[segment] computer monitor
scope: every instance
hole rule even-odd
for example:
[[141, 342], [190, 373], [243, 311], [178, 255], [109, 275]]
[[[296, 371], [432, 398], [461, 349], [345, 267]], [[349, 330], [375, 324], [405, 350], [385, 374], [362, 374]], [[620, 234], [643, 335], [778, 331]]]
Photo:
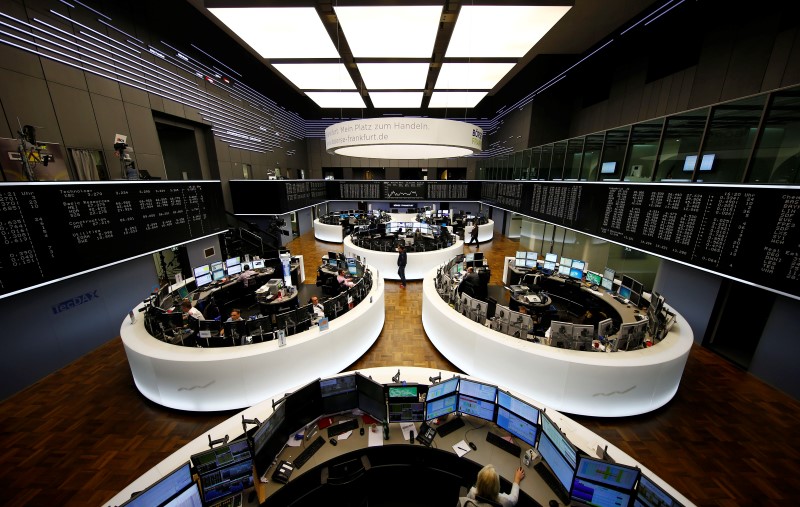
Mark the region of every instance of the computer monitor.
[[329, 258], [327, 261], [328, 266], [330, 267], [338, 270], [339, 266], [339, 262], [338, 259], [334, 258], [333, 259]]
[[479, 398], [459, 393], [458, 398], [458, 412], [480, 418], [489, 421], [495, 421], [495, 410], [496, 406], [494, 402], [480, 399]]
[[594, 337], [594, 326], [589, 324], [573, 324], [572, 348], [575, 350], [591, 350], [592, 344]]
[[270, 415], [253, 434], [252, 439], [253, 452], [257, 462], [271, 462], [282, 448], [286, 440], [284, 434], [294, 430], [287, 428], [285, 424], [286, 409], [286, 405], [282, 400], [274, 409]]
[[543, 270], [546, 274], [550, 274], [554, 271], [556, 266], [555, 262], [546, 260], [543, 264]]
[[456, 412], [458, 407], [458, 393], [453, 393], [448, 395], [431, 400], [426, 400], [425, 413], [425, 419], [429, 421]]
[[628, 287], [624, 286], [620, 286], [619, 290], [618, 291], [619, 296], [625, 299], [629, 299], [631, 295], [631, 289]]
[[545, 256], [545, 261], [547, 261], [555, 263], [557, 262], [558, 258], [557, 254], [553, 253], [546, 253]]
[[643, 291], [643, 284], [636, 280], [631, 280], [631, 286], [630, 284], [631, 291], [637, 293], [641, 295]]
[[554, 474], [564, 491], [569, 494], [575, 474], [575, 469], [570, 465], [568, 461], [559, 451], [556, 445], [547, 434], [543, 431], [539, 437], [537, 448], [544, 462]]
[[533, 423], [538, 425], [539, 417], [539, 411], [537, 408], [505, 391], [499, 390], [497, 396], [497, 403], [499, 408], [504, 408]]
[[186, 285], [182, 285], [177, 289], [178, 297], [181, 299], [185, 299], [189, 297], [189, 292], [190, 292], [187, 286]]
[[236, 441], [194, 454], [190, 458], [195, 470], [198, 475], [204, 475], [209, 473], [226, 467], [232, 463], [245, 461], [251, 458], [252, 455], [247, 440], [234, 440]]
[[202, 498], [198, 483], [193, 483], [177, 495], [165, 503], [161, 504], [161, 507], [173, 507], [196, 506], [202, 505]]
[[321, 413], [321, 393], [319, 379], [312, 381], [290, 394], [286, 398], [286, 417], [288, 428], [299, 428], [304, 426], [318, 417]]
[[473, 261], [483, 261], [484, 257], [484, 256], [483, 252], [475, 252], [473, 255]]
[[473, 253], [467, 253], [465, 256], [465, 262], [473, 262], [475, 254]]
[[386, 421], [387, 417], [386, 398], [383, 384], [377, 382], [357, 372], [356, 377], [356, 385], [358, 397], [358, 408], [364, 413], [381, 422]]
[[121, 505], [120, 507], [150, 507], [154, 505], [159, 505], [170, 500], [192, 483], [192, 477], [190, 463], [187, 461], [165, 476]]
[[525, 259], [527, 254], [527, 252], [525, 251], [516, 251], [516, 253], [515, 258], [520, 259]]
[[531, 269], [536, 268], [536, 265], [537, 261], [533, 259], [525, 259], [525, 267]]
[[446, 380], [429, 386], [428, 391], [427, 399], [430, 400], [436, 399], [454, 392], [457, 390], [459, 382], [459, 377], [453, 377]]
[[583, 278], [583, 270], [578, 268], [573, 267], [569, 269], [569, 275], [568, 275], [571, 279], [582, 280]]
[[569, 322], [553, 321], [551, 323], [551, 344], [565, 349], [572, 340], [573, 332], [573, 324]]
[[532, 447], [536, 445], [537, 429], [538, 429], [536, 424], [525, 419], [507, 409], [508, 408], [498, 407], [497, 410], [496, 424], [501, 428], [524, 441]]
[[584, 503], [601, 507], [616, 507], [622, 505], [628, 505], [635, 492], [634, 488], [640, 477], [640, 470], [634, 467], [610, 462], [582, 455], [578, 459], [575, 477], [571, 494], [573, 499]]
[[487, 401], [495, 402], [498, 388], [496, 386], [462, 378], [459, 384], [459, 393], [471, 397]]
[[597, 335], [602, 337], [607, 338], [612, 334], [613, 330], [613, 321], [610, 317], [606, 319], [602, 320], [598, 323], [597, 331]]
[[261, 317], [256, 319], [246, 321], [247, 332], [249, 336], [259, 337], [259, 341], [264, 341], [264, 335], [271, 333], [272, 329], [271, 321], [271, 317]]
[[559, 266], [573, 267], [572, 266], [572, 262], [573, 262], [571, 258], [561, 257], [561, 262], [560, 260]]
[[616, 273], [615, 270], [607, 267], [604, 270], [603, 277], [609, 279], [613, 281]]
[[573, 260], [572, 264], [572, 268], [576, 268], [582, 270], [580, 271], [584, 271], [586, 267], [586, 265], [585, 261], [581, 260]]
[[586, 276], [586, 280], [593, 285], [601, 286], [602, 282], [602, 276], [598, 273], [590, 271], [587, 271]]
[[358, 394], [356, 388], [356, 378], [354, 374], [320, 380], [320, 387], [322, 403], [322, 414], [332, 414], [345, 411], [350, 411], [358, 407]]
[[228, 275], [233, 275], [238, 274], [242, 272], [242, 266], [241, 264], [237, 264], [235, 265], [229, 266], [227, 270]]
[[197, 275], [195, 278], [195, 282], [196, 280], [197, 287], [201, 287], [211, 283], [212, 279], [212, 275], [209, 273], [210, 274], [205, 274], [198, 277]]
[[628, 298], [633, 305], [638, 307], [640, 304], [641, 295], [637, 292], [631, 290], [630, 295]]
[[213, 281], [217, 281], [222, 279], [225, 277], [225, 273], [222, 269], [217, 271], [213, 271], [212, 274], [212, 279]]
[[543, 433], [548, 435], [551, 441], [555, 445], [558, 452], [564, 456], [571, 468], [575, 469], [577, 465], [577, 448], [571, 443], [547, 414], [546, 412], [541, 412], [541, 420]]
[[603, 174], [613, 174], [615, 171], [616, 166], [616, 162], [611, 161], [609, 162], [603, 162], [601, 165], [601, 169], [600, 173]]
[[253, 260], [251, 264], [252, 269], [263, 269], [265, 266], [265, 261], [262, 259], [256, 259], [258, 260]]
[[236, 495], [254, 486], [253, 470], [253, 459], [246, 459], [248, 460], [234, 463], [217, 471], [204, 475], [200, 476], [204, 505], [210, 505]]
[[199, 266], [194, 268], [193, 271], [194, 277], [196, 278], [210, 273], [210, 266], [208, 265], [202, 265], [204, 266]]
[[526, 259], [529, 260], [537, 261], [538, 259], [538, 253], [536, 252], [527, 252]]
[[221, 261], [217, 261], [219, 262], [215, 262], [210, 265], [210, 268], [212, 272], [216, 271], [220, 271], [224, 270], [225, 264]]
[[226, 259], [226, 267], [229, 268], [235, 265], [240, 264], [240, 257], [234, 257]]
[[340, 255], [336, 252], [329, 251], [327, 254], [328, 261], [329, 260], [335, 259], [338, 260], [339, 256]]
[[[715, 154], [707, 154], [703, 155], [699, 169], [701, 171], [711, 171], [713, 167], [713, 163], [715, 158]], [[685, 160], [683, 168], [683, 172], [691, 172], [693, 171], [697, 161], [697, 155], [688, 155]]]
[[561, 275], [565, 276], [569, 276], [570, 274], [571, 267], [569, 265], [561, 264], [560, 263], [558, 270], [558, 274]]
[[247, 321], [243, 320], [233, 321], [223, 323], [224, 334], [226, 338], [233, 340], [235, 343], [243, 337], [248, 336], [247, 327]]
[[521, 258], [517, 257], [516, 259], [515, 257], [515, 267], [522, 268], [528, 267], [527, 266], [527, 261], [525, 258]]
[[613, 291], [614, 289], [613, 281], [614, 280], [603, 277], [600, 284], [605, 290], [609, 291]]
[[389, 422], [419, 422], [424, 421], [424, 403], [420, 401], [421, 390], [422, 386], [418, 384], [391, 384], [386, 387], [387, 391], [388, 416]]
[[634, 280], [630, 277], [626, 275], [623, 275], [621, 281], [621, 286], [623, 287], [632, 288]]
[[669, 494], [643, 473], [640, 477], [634, 501], [634, 507], [683, 507], [682, 504]]

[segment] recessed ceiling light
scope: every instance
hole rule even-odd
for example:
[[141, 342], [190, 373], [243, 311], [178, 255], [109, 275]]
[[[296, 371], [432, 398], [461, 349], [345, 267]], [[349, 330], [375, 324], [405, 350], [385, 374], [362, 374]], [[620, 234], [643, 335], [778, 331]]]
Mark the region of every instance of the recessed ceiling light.
[[366, 87], [371, 90], [382, 89], [389, 89], [393, 90], [406, 89], [423, 90], [425, 86], [429, 69], [429, 64], [425, 63], [359, 63], [357, 65]]
[[489, 93], [485, 91], [475, 92], [452, 92], [434, 91], [431, 96], [429, 107], [432, 108], [470, 108], [474, 107]]
[[445, 56], [449, 58], [466, 57], [502, 57], [521, 58], [561, 19], [572, 6], [516, 6], [512, 5], [498, 6], [483, 6], [462, 5]]
[[339, 58], [339, 54], [315, 9], [311, 7], [282, 7], [280, 8], [209, 8], [208, 10], [213, 14], [262, 57], [267, 59], [296, 58]]
[[370, 92], [369, 95], [374, 107], [379, 108], [420, 108], [423, 97], [423, 92]]
[[343, 64], [335, 63], [299, 63], [297, 64], [273, 64], [274, 67], [301, 90], [355, 90], [356, 88], [346, 68]]
[[512, 63], [444, 63], [441, 68], [436, 82], [435, 89], [448, 90], [470, 90], [468, 89], [490, 90], [516, 65]]
[[365, 108], [366, 106], [359, 92], [306, 92], [306, 95], [314, 101], [320, 108]]
[[375, 57], [386, 58], [430, 58], [439, 26], [443, 6], [437, 6], [384, 6], [350, 7], [334, 6], [335, 12], [354, 57], [359, 58]]

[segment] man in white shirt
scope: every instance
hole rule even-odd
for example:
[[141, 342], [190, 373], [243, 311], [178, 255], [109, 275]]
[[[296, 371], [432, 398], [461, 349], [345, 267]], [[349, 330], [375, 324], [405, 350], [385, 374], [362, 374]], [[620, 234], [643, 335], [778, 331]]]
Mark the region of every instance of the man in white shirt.
[[322, 303], [320, 303], [317, 296], [312, 296], [311, 301], [312, 306], [314, 314], [313, 322], [316, 324], [320, 319], [324, 317], [324, 307]]
[[184, 300], [181, 304], [181, 309], [185, 317], [190, 316], [198, 320], [205, 320], [203, 315], [197, 308], [193, 307], [189, 300]]

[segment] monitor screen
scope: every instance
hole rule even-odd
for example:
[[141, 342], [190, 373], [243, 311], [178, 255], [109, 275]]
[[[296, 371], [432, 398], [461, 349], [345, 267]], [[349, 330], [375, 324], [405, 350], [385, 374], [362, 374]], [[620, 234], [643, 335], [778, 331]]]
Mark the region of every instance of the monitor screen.
[[356, 376], [356, 382], [358, 397], [358, 407], [361, 411], [382, 422], [387, 419], [386, 408], [386, 401], [383, 385], [369, 378], [357, 373]]
[[210, 273], [210, 266], [208, 265], [204, 265], [202, 266], [196, 267], [193, 269], [193, 273], [195, 277], [196, 278]]
[[525, 259], [526, 257], [527, 252], [523, 251], [516, 251], [516, 253], [515, 258], [520, 259]]
[[426, 401], [426, 420], [430, 420], [445, 416], [456, 411], [457, 407], [458, 394], [449, 394], [451, 395], [433, 400]]
[[162, 504], [162, 507], [200, 507], [202, 504], [202, 498], [200, 494], [199, 485], [196, 483], [192, 483], [189, 487], [184, 490], [177, 496], [166, 503]]
[[613, 291], [613, 280], [606, 278], [602, 278], [601, 284], [600, 285], [605, 289], [608, 291]]
[[259, 459], [264, 458], [263, 461], [272, 461], [283, 446], [286, 440], [286, 434], [289, 430], [284, 423], [285, 422], [286, 404], [282, 402], [275, 407], [273, 412], [262, 424], [253, 435], [253, 452]]
[[461, 378], [459, 386], [459, 393], [467, 396], [476, 398], [494, 403], [497, 393], [497, 386], [496, 386]]
[[331, 268], [336, 268], [338, 269], [339, 264], [337, 259], [333, 258], [335, 259], [328, 259], [328, 266], [333, 267]]
[[229, 268], [235, 265], [240, 264], [240, 257], [231, 257], [233, 258], [228, 258], [226, 261], [226, 267]]
[[543, 432], [540, 436], [537, 448], [543, 460], [550, 468], [566, 491], [569, 492], [573, 481], [575, 472], [563, 455], [558, 451], [555, 445], [550, 439], [547, 434]]
[[388, 387], [388, 414], [389, 422], [419, 422], [424, 421], [424, 403], [419, 400], [419, 385], [392, 385]]
[[245, 440], [237, 440], [225, 445], [224, 445], [192, 455], [190, 459], [198, 475], [207, 474], [225, 467], [232, 463], [245, 461], [251, 457], [251, 453], [248, 444]]
[[453, 377], [451, 378], [436, 384], [429, 386], [427, 398], [429, 400], [436, 399], [456, 391], [459, 383], [459, 377]]
[[338, 253], [329, 251], [327, 255], [327, 257], [329, 260], [338, 259], [339, 256]]
[[682, 505], [645, 475], [641, 475], [637, 488], [634, 506], [637, 507], [682, 507]]
[[254, 483], [253, 476], [253, 459], [247, 459], [245, 461], [234, 463], [218, 471], [212, 472], [206, 475], [201, 475], [200, 480], [202, 485], [204, 501], [206, 505], [215, 503], [225, 498], [233, 496], [247, 489], [252, 488]]
[[555, 262], [551, 261], [545, 261], [543, 264], [543, 269], [548, 272], [553, 272], [555, 269]]
[[633, 279], [626, 275], [623, 275], [621, 281], [621, 286], [624, 287], [631, 288], [633, 284]]
[[581, 456], [578, 461], [576, 472], [576, 476], [588, 480], [605, 484], [613, 487], [632, 491], [640, 475], [640, 470], [634, 467], [623, 465], [585, 456]]
[[288, 427], [293, 428], [299, 428], [307, 424], [317, 418], [321, 412], [321, 396], [319, 380], [318, 378], [290, 394], [286, 398], [286, 419]]
[[515, 267], [518, 267], [523, 268], [527, 266], [527, 261], [525, 258], [521, 258], [517, 257], [519, 258], [515, 258]]
[[195, 278], [196, 283], [198, 287], [201, 287], [208, 284], [212, 281], [212, 275], [210, 274], [206, 274]]
[[613, 489], [600, 484], [587, 481], [575, 476], [572, 487], [570, 498], [578, 502], [582, 505], [589, 505], [595, 507], [617, 507], [630, 505], [631, 491], [622, 491]]
[[503, 391], [499, 391], [497, 399], [498, 401], [498, 406], [511, 411], [533, 423], [538, 423], [539, 417], [539, 413], [538, 409], [508, 393]]
[[467, 253], [465, 256], [465, 261], [468, 262], [473, 262], [474, 260], [474, 253]]
[[639, 306], [641, 297], [639, 293], [632, 291], [631, 291], [628, 299], [636, 306]]
[[618, 293], [619, 293], [619, 296], [625, 299], [629, 299], [631, 295], [631, 291], [630, 287], [620, 286]]
[[538, 253], [536, 252], [527, 252], [527, 254], [526, 259], [530, 260], [534, 260], [534, 261], [538, 260]]
[[237, 265], [229, 266], [227, 271], [228, 275], [232, 275], [241, 273], [242, 269], [242, 265], [240, 264], [235, 264]]
[[558, 270], [558, 274], [560, 275], [569, 276], [570, 272], [571, 269], [569, 265], [560, 264]]
[[211, 272], [215, 271], [219, 271], [224, 269], [224, 263], [221, 261], [217, 262], [215, 262], [210, 265]]
[[531, 268], [531, 269], [536, 267], [536, 263], [537, 261], [533, 259], [526, 259], [525, 262], [525, 267], [527, 268]]
[[218, 271], [213, 271], [212, 274], [212, 279], [215, 281], [221, 280], [225, 277], [225, 273], [222, 269]]
[[545, 261], [553, 262], [553, 263], [557, 262], [557, 254], [553, 253], [549, 253], [545, 254]]
[[348, 267], [348, 271], [350, 275], [356, 276], [358, 274], [357, 267], [358, 266], [353, 265], [349, 265]]
[[322, 414], [330, 414], [355, 409], [358, 405], [358, 394], [356, 390], [356, 379], [355, 374], [352, 374], [343, 376], [320, 380], [320, 388], [322, 400]]
[[633, 281], [629, 287], [631, 288], [632, 292], [635, 292], [639, 294], [642, 294], [643, 290], [643, 285], [639, 282], [635, 280], [631, 280]]
[[537, 426], [533, 423], [524, 419], [502, 407], [498, 407], [496, 423], [499, 427], [507, 431], [513, 435], [519, 438], [531, 446], [536, 446]]
[[189, 294], [189, 290], [186, 285], [185, 285], [178, 288], [178, 295], [181, 299], [185, 299], [188, 298]]
[[475, 252], [473, 255], [473, 261], [481, 261], [484, 259], [484, 255], [483, 252]]
[[604, 270], [603, 277], [609, 279], [613, 281], [614, 278], [616, 273], [613, 269], [606, 267]]
[[542, 413], [542, 428], [544, 433], [549, 436], [550, 440], [559, 451], [567, 460], [570, 467], [574, 469], [577, 463], [577, 451], [545, 413]]
[[584, 261], [580, 260], [573, 260], [572, 267], [572, 268], [576, 268], [581, 270], [581, 271], [585, 270], [586, 264]]
[[470, 396], [464, 395], [462, 392], [458, 397], [458, 411], [462, 413], [474, 416], [489, 421], [494, 421], [495, 403]]
[[574, 279], [581, 280], [582, 280], [583, 276], [583, 272], [582, 269], [577, 269], [579, 268], [572, 267], [569, 271], [569, 277]]
[[587, 281], [592, 284], [600, 286], [602, 282], [602, 278], [600, 274], [591, 271], [587, 271], [586, 276]]
[[121, 507], [149, 507], [153, 505], [158, 505], [168, 500], [192, 483], [192, 476], [190, 468], [190, 463], [187, 461], [155, 483], [150, 486], [136, 496], [124, 503]]
[[[714, 158], [715, 160], [715, 154], [706, 154], [702, 157], [699, 169], [701, 171], [711, 171], [713, 166]], [[693, 171], [697, 161], [697, 155], [688, 155], [685, 160], [683, 168], [683, 172], [691, 172]]]
[[602, 320], [598, 323], [597, 332], [597, 336], [607, 337], [611, 335], [613, 331], [613, 321], [610, 317], [606, 319]]
[[613, 162], [603, 162], [601, 166], [601, 174], [612, 174], [615, 172], [616, 162], [611, 161]]
[[265, 262], [262, 258], [257, 260], [253, 260], [252, 263], [252, 268], [255, 269], [263, 269], [265, 266]]
[[572, 259], [564, 257], [562, 257], [560, 262], [559, 265], [562, 266], [571, 267], [573, 262]]

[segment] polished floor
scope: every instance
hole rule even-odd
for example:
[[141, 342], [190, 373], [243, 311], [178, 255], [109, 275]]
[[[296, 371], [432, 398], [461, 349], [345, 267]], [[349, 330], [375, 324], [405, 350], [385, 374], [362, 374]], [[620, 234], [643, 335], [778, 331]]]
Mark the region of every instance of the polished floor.
[[[177, 449], [236, 412], [194, 414], [163, 408], [144, 399], [135, 388], [120, 339], [111, 337], [108, 343], [0, 404], [0, 484], [4, 484], [0, 505], [29, 506], [101, 506], [117, 492]], [[703, 347], [693, 347], [679, 391], [668, 405], [650, 414], [618, 419], [574, 418], [647, 466], [700, 506], [794, 506], [800, 504], [800, 403], [736, 368]], [[386, 325], [374, 346], [349, 369], [391, 365], [427, 367], [458, 371], [429, 343], [421, 324], [421, 282], [410, 282], [405, 290], [396, 283], [386, 282]], [[308, 284], [314, 281], [317, 261], [332, 245], [316, 241], [310, 232], [290, 243], [292, 253], [305, 255]], [[481, 247], [490, 263], [493, 283], [499, 283], [503, 257], [519, 249], [517, 241], [497, 238]]]

